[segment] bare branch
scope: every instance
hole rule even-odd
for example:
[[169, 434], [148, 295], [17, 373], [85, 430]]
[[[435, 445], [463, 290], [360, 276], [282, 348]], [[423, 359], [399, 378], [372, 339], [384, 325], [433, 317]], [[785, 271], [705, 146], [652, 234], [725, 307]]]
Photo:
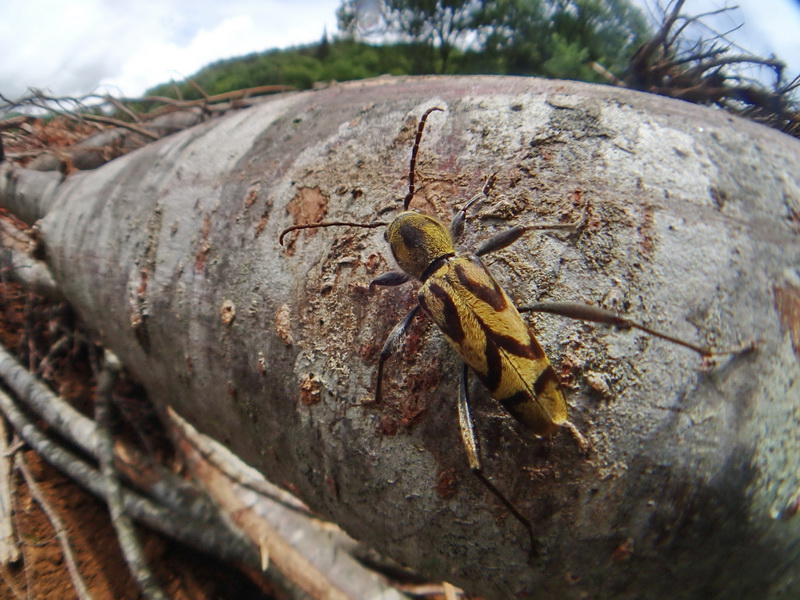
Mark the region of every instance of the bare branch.
[[5, 219], [0, 219], [0, 272], [9, 274], [11, 278], [19, 282], [29, 290], [55, 300], [63, 300], [63, 295], [54, 280], [46, 264], [31, 257], [28, 253], [33, 244], [32, 239]]
[[[726, 36], [740, 27], [740, 24], [721, 34], [703, 22], [703, 18], [730, 12], [737, 7], [725, 7], [692, 16], [679, 14], [684, 2], [678, 0], [668, 14], [664, 13], [660, 27], [649, 42], [642, 46], [632, 59], [628, 75], [623, 82], [629, 87], [698, 103], [714, 105], [792, 134], [798, 129], [798, 102], [791, 97], [794, 88], [782, 82], [786, 64], [774, 57], [760, 57], [743, 50], [728, 40]], [[766, 67], [774, 71], [775, 83], [771, 86], [746, 75], [746, 68], [762, 69]], [[704, 28], [714, 36], [709, 39], [701, 38], [689, 45], [683, 40], [690, 25]], [[732, 53], [734, 47], [741, 51]]]
[[342, 544], [355, 544], [341, 530], [329, 524], [321, 525], [319, 521], [298, 510], [298, 502], [273, 486], [260, 474], [245, 464], [226, 448], [200, 433], [174, 411], [167, 409], [180, 449], [195, 477], [202, 482], [216, 501], [251, 540], [261, 548], [263, 569], [269, 561], [290, 581], [315, 600], [354, 600], [367, 597], [389, 600], [400, 600], [402, 596], [373, 572], [359, 563], [346, 552], [332, 552], [331, 548], [340, 548]]
[[[52, 392], [20, 365], [18, 361], [0, 345], [0, 378], [15, 392], [22, 403], [42, 417], [48, 425], [90, 457], [94, 458], [97, 443], [96, 426], [91, 420], [76, 410], [63, 399]], [[166, 469], [153, 468], [147, 469], [143, 467], [144, 460], [135, 450], [124, 445], [119, 445], [117, 455], [117, 468], [123, 471], [132, 482], [163, 504], [192, 518], [211, 523], [219, 519], [215, 508], [198, 489], [184, 482]]]
[[11, 488], [11, 477], [12, 471], [10, 461], [11, 452], [8, 447], [8, 432], [4, 419], [0, 418], [0, 549], [0, 565], [4, 566], [19, 560], [20, 554], [14, 527]]
[[111, 395], [121, 367], [117, 358], [110, 351], [106, 351], [103, 369], [99, 376], [95, 401], [95, 416], [97, 423], [97, 450], [101, 473], [106, 490], [106, 499], [111, 517], [111, 521], [117, 536], [124, 557], [142, 595], [149, 600], [169, 600], [157, 581], [145, 558], [132, 521], [124, 507], [122, 489], [117, 472], [114, 466], [114, 455], [112, 433], [112, 402]]
[[[151, 528], [190, 546], [220, 557], [226, 560], [232, 560], [255, 566], [259, 564], [259, 558], [253, 547], [242, 539], [216, 525], [201, 521], [161, 506], [133, 491], [124, 488], [123, 497], [124, 509], [135, 518]], [[0, 391], [0, 409], [20, 436], [54, 467], [100, 498], [106, 499], [106, 489], [101, 480], [99, 472], [71, 451], [44, 435], [19, 409], [14, 401], [4, 392]]]
[[83, 115], [73, 117], [78, 120], [82, 119], [115, 126], [131, 130], [153, 140], [158, 140], [160, 136], [139, 126], [116, 119], [100, 115], [82, 114]]

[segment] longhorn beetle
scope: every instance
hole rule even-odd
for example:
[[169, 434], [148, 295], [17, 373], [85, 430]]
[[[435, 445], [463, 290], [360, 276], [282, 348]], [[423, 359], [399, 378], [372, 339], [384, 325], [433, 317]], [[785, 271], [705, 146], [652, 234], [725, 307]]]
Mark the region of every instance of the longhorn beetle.
[[431, 318], [464, 361], [457, 403], [461, 436], [471, 470], [528, 531], [532, 553], [535, 542], [532, 524], [483, 473], [478, 442], [469, 408], [468, 373], [470, 367], [495, 399], [515, 418], [535, 435], [552, 435], [562, 426], [569, 429], [584, 450], [588, 447], [581, 434], [567, 419], [567, 402], [557, 375], [540, 345], [521, 316], [520, 312], [546, 312], [571, 318], [590, 321], [625, 329], [634, 328], [693, 350], [706, 359], [719, 354], [731, 354], [741, 350], [713, 350], [695, 345], [652, 329], [615, 313], [590, 305], [568, 302], [539, 303], [517, 308], [479, 258], [508, 246], [530, 231], [545, 229], [576, 229], [582, 224], [586, 211], [576, 222], [518, 225], [491, 237], [473, 254], [457, 254], [454, 245], [465, 229], [467, 211], [479, 198], [487, 196], [495, 175], [488, 178], [481, 192], [472, 197], [456, 214], [448, 228], [437, 218], [408, 209], [414, 196], [417, 155], [428, 115], [443, 108], [432, 107], [423, 114], [418, 125], [410, 159], [407, 193], [403, 202], [403, 211], [390, 222], [324, 222], [291, 226], [280, 233], [279, 242], [290, 232], [307, 229], [340, 226], [369, 228], [386, 227], [384, 236], [400, 269], [378, 276], [369, 286], [396, 286], [413, 279], [419, 280], [418, 303], [391, 331], [381, 351], [377, 367], [375, 402], [380, 403], [384, 362], [399, 349], [411, 323], [421, 310]]

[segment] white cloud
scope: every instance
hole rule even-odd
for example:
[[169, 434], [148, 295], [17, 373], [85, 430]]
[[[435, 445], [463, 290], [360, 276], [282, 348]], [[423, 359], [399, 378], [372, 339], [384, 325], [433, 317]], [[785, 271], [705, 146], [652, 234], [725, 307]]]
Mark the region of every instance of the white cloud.
[[218, 26], [211, 30], [200, 29], [184, 45], [177, 41], [165, 41], [154, 39], [140, 46], [118, 69], [118, 75], [103, 80], [104, 86], [116, 87], [122, 90], [143, 90], [154, 85], [173, 79], [179, 80], [188, 77], [207, 64], [221, 58], [240, 55], [263, 49], [263, 39], [258, 34], [251, 18], [247, 16], [236, 16], [222, 20]]
[[133, 96], [158, 83], [188, 76], [215, 60], [273, 48], [313, 42], [321, 38], [323, 27], [335, 32], [335, 11], [341, 0], [314, 0], [302, 3], [289, 0], [273, 0], [220, 2], [211, 0], [176, 0], [169, 2], [154, 0], [125, 1], [121, 0], [29, 0], [4, 3], [0, 28], [0, 92], [9, 97], [21, 96], [28, 87], [44, 88], [57, 95], [79, 95], [95, 90], [99, 84], [117, 87], [123, 94]]

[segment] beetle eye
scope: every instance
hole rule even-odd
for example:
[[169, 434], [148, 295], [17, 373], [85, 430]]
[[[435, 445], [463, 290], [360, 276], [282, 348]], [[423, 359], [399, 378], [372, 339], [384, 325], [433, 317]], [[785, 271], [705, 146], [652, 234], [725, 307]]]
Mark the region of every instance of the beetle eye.
[[388, 230], [386, 229], [384, 229], [383, 236], [384, 240], [388, 242]]

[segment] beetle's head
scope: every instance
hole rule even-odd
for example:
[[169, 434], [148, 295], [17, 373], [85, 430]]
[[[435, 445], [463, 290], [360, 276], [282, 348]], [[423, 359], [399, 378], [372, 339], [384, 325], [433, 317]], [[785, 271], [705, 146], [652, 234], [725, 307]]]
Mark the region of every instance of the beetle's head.
[[384, 236], [391, 248], [394, 257], [398, 265], [403, 271], [420, 280], [423, 273], [433, 261], [444, 256], [450, 255], [455, 252], [451, 236], [447, 228], [436, 218], [413, 211], [403, 211], [389, 223]]

